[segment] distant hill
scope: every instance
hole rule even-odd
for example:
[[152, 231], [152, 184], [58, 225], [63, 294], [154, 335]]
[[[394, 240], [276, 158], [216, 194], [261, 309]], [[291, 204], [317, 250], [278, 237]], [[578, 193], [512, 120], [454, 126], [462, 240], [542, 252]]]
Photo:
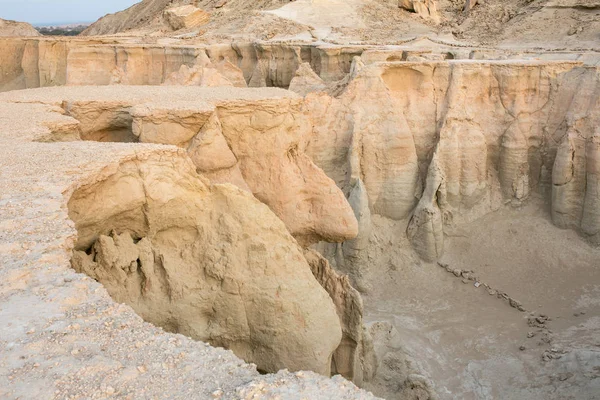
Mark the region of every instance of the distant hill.
[[0, 19], [0, 37], [15, 36], [39, 36], [41, 35], [33, 26], [28, 23], [9, 20]]

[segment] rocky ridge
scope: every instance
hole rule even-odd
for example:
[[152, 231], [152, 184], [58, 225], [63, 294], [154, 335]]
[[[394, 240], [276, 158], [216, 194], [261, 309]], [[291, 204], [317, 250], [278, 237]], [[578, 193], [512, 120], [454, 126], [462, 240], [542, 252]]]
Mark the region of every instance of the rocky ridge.
[[41, 36], [41, 34], [31, 25], [27, 23], [8, 20], [2, 19], [0, 17], [0, 37], [28, 37]]

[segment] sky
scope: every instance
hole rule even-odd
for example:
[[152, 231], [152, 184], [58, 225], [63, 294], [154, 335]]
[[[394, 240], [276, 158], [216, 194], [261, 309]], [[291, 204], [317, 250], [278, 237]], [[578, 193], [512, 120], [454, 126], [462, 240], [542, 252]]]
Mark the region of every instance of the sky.
[[138, 0], [0, 0], [0, 18], [28, 22], [34, 24], [67, 23], [76, 22], [92, 22], [108, 13], [113, 13], [124, 9], [140, 1]]

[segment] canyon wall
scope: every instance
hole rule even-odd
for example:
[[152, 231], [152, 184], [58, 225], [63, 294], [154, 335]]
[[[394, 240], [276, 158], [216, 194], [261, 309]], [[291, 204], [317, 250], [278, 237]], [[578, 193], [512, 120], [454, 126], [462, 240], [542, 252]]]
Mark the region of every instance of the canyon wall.
[[[313, 122], [313, 131], [306, 153], [345, 191], [359, 221], [359, 235], [336, 250], [345, 271], [352, 271], [352, 261], [367, 244], [371, 229], [370, 218], [374, 215], [407, 222], [406, 234], [419, 255], [428, 262], [443, 255], [444, 233], [463, 223], [474, 220], [508, 203], [519, 205], [535, 192], [551, 202], [552, 218], [556, 226], [575, 228], [593, 243], [600, 240], [598, 210], [600, 199], [597, 168], [600, 74], [597, 68], [570, 62], [512, 61], [476, 61], [400, 62], [364, 64], [360, 58], [356, 58], [351, 74], [342, 85], [322, 85], [320, 92], [306, 94], [306, 106]], [[300, 75], [292, 83], [292, 89], [302, 92], [302, 81]]]
[[249, 86], [258, 87], [271, 86], [287, 88], [299, 64], [308, 61], [320, 75], [329, 80], [339, 79], [349, 72], [352, 56], [362, 54], [361, 48], [321, 48], [308, 45], [294, 45], [247, 43], [224, 45], [198, 46], [162, 45], [114, 44], [107, 40], [77, 40], [69, 41], [50, 39], [40, 40], [11, 38], [0, 40], [0, 48], [7, 57], [0, 59], [0, 91], [51, 86], [72, 85], [108, 85], [112, 84], [159, 85], [169, 81], [173, 74], [180, 72], [183, 67], [192, 68], [212, 63], [216, 66], [225, 61], [240, 70]]
[[[363, 345], [362, 303], [358, 292], [350, 286], [348, 278], [338, 274], [316, 253], [303, 254], [303, 246], [320, 241], [345, 241], [358, 234], [356, 219], [341, 190], [305, 155], [304, 148], [310, 128], [301, 97], [280, 89], [106, 86], [102, 87], [62, 87], [10, 92], [0, 95], [2, 104], [45, 104], [64, 114], [69, 123], [53, 124], [51, 139], [96, 142], [133, 142], [140, 148], [160, 144], [175, 145], [187, 157], [131, 161], [119, 165], [72, 194], [68, 206], [79, 235], [72, 261], [73, 267], [102, 283], [116, 301], [131, 305], [144, 319], [168, 330], [234, 350], [237, 355], [266, 371], [275, 372], [282, 368], [311, 370], [327, 375], [333, 371], [361, 383], [363, 375], [363, 354], [371, 354]], [[270, 334], [280, 339], [268, 341]]]
[[247, 86], [256, 87], [269, 86], [287, 88], [301, 64], [309, 63], [313, 71], [326, 82], [333, 82], [344, 78], [350, 71], [353, 57], [361, 56], [365, 64], [389, 61], [419, 61], [453, 59], [564, 59], [580, 60], [590, 65], [600, 65], [600, 57], [595, 53], [542, 53], [501, 50], [486, 51], [460, 47], [454, 47], [421, 40], [406, 45], [382, 49], [371, 46], [336, 46], [286, 43], [250, 42], [234, 42], [230, 44], [192, 45], [156, 39], [152, 44], [139, 42], [133, 38], [116, 42], [108, 38], [74, 39], [70, 40], [43, 38], [14, 38], [0, 38], [0, 50], [4, 55], [0, 61], [0, 92], [28, 88], [68, 85], [100, 85], [123, 84], [140, 85], [181, 84], [198, 84], [201, 79], [190, 79], [191, 75], [205, 68], [215, 69], [222, 75], [225, 70], [234, 71], [234, 76], [224, 74], [232, 87], [245, 84], [239, 80], [240, 70]]

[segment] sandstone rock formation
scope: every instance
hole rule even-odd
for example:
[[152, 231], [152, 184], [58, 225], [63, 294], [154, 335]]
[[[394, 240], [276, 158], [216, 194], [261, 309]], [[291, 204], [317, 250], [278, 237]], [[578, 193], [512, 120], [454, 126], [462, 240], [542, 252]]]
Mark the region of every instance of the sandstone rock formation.
[[[571, 182], [569, 175], [572, 153], [586, 155], [584, 150], [572, 150], [574, 137], [588, 138], [587, 160], [593, 160], [594, 129], [592, 125], [575, 120], [569, 115], [587, 115], [582, 121], [594, 121], [597, 105], [588, 102], [597, 86], [598, 73], [571, 63], [436, 63], [374, 63], [357, 69], [335, 98], [322, 93], [307, 96], [308, 109], [314, 123], [313, 134], [307, 147], [308, 153], [347, 194], [363, 184], [370, 210], [360, 212], [365, 216], [376, 214], [396, 220], [409, 220], [407, 233], [418, 253], [426, 260], [435, 260], [443, 254], [445, 229], [476, 218], [500, 207], [503, 201], [519, 205], [533, 193], [554, 181], [553, 207], [559, 211], [554, 214], [559, 226], [587, 226], [582, 232], [593, 237], [597, 234], [595, 211], [583, 222], [579, 217], [587, 191], [583, 190], [584, 175], [563, 188], [563, 182]], [[585, 201], [589, 210], [594, 210], [599, 197], [591, 186], [591, 196]], [[345, 247], [349, 264], [356, 253], [350, 244]], [[571, 138], [558, 149], [557, 167], [554, 160], [559, 142]], [[332, 137], [326, 132], [334, 125], [338, 135]], [[323, 115], [337, 115], [335, 123]], [[585, 174], [585, 166], [580, 162], [579, 174]], [[362, 225], [358, 238], [363, 237], [360, 232], [369, 230]], [[577, 195], [569, 188], [578, 186]], [[570, 132], [564, 126], [575, 126]], [[574, 128], [582, 132], [576, 136]]]
[[348, 276], [337, 273], [323, 256], [313, 250], [309, 250], [304, 253], [307, 261], [316, 279], [333, 300], [342, 328], [342, 339], [332, 358], [332, 374], [340, 374], [360, 386], [364, 381], [372, 380], [376, 361], [372, 343], [363, 322], [363, 306], [362, 299], [358, 291], [351, 286]]
[[235, 187], [228, 185], [210, 187], [197, 176], [193, 164], [181, 160], [134, 160], [124, 163], [98, 180], [75, 191], [69, 202], [70, 215], [79, 233], [73, 260], [74, 268], [101, 282], [116, 301], [131, 305], [144, 319], [168, 330], [231, 349], [240, 357], [256, 364], [263, 371], [274, 372], [284, 368], [295, 370], [309, 369], [327, 375], [331, 364], [331, 356], [341, 340], [341, 331], [332, 301], [313, 277], [300, 249], [282, 224], [268, 208]]
[[36, 36], [41, 36], [41, 34], [30, 24], [23, 22], [19, 22], [10, 20], [0, 19], [0, 37], [12, 37], [25, 36], [29, 37]]
[[466, 0], [463, 10], [463, 11], [468, 13], [478, 2], [478, 0]]
[[209, 14], [202, 10], [192, 5], [186, 5], [182, 6], [169, 8], [164, 11], [164, 17], [167, 23], [171, 26], [173, 30], [187, 29], [201, 26], [207, 23], [210, 18]]
[[327, 176], [305, 155], [305, 141], [310, 132], [310, 125], [303, 108], [303, 99], [283, 90], [215, 88], [211, 90], [191, 87], [164, 86], [160, 87], [121, 87], [118, 91], [109, 87], [89, 89], [87, 96], [77, 88], [54, 88], [43, 91], [32, 91], [21, 97], [18, 92], [5, 94], [5, 99], [35, 102], [39, 101], [63, 105], [68, 113], [81, 121], [81, 136], [87, 140], [116, 140], [171, 144], [187, 148], [199, 171], [206, 174], [216, 182], [228, 182], [249, 190], [261, 201], [268, 205], [302, 244], [309, 244], [320, 240], [341, 241], [354, 238], [357, 233], [357, 221], [343, 194]]
[[[462, 1], [350, 0], [346, 1], [144, 0], [130, 9], [101, 19], [86, 32], [114, 37], [0, 39], [0, 105], [1, 185], [0, 251], [0, 275], [0, 319], [5, 318], [0, 346], [10, 362], [0, 365], [0, 397], [22, 397], [28, 382], [49, 381], [57, 362], [82, 371], [81, 381], [72, 373], [37, 391], [62, 397], [85, 397], [92, 389], [107, 395], [177, 397], [160, 386], [202, 377], [202, 387], [184, 385], [178, 395], [223, 398], [276, 397], [338, 398], [325, 389], [343, 379], [321, 380], [309, 373], [266, 375], [263, 380], [231, 354], [185, 340], [184, 335], [230, 349], [263, 371], [310, 369], [323, 374], [339, 374], [388, 399], [430, 399], [443, 398], [529, 396], [552, 399], [598, 392], [593, 376], [598, 367], [593, 338], [597, 250], [585, 243], [600, 244], [600, 106], [597, 5], [592, 1], [531, 2], [487, 0], [468, 13]], [[546, 327], [527, 332], [520, 311], [550, 306], [561, 318], [591, 316], [554, 336]], [[170, 335], [136, 321], [130, 308], [113, 304], [102, 287], [117, 301], [128, 304], [145, 320], [181, 336]], [[70, 257], [72, 266], [103, 285], [73, 272], [54, 281], [54, 264], [65, 270]], [[227, 360], [227, 370], [221, 367], [216, 354]], [[145, 394], [129, 387], [149, 386]], [[542, 368], [538, 360], [554, 360]]]
[[435, 22], [440, 23], [440, 18], [437, 9], [437, 4], [436, 0], [399, 0], [399, 6], [409, 11], [413, 11], [424, 18], [433, 20]]
[[[310, 372], [261, 375], [253, 364], [248, 364], [229, 351], [165, 331], [145, 322], [128, 306], [114, 302], [106, 290], [126, 296], [141, 295], [134, 307], [142, 307], [154, 301], [192, 293], [194, 307], [202, 303], [195, 294], [215, 293], [219, 302], [205, 315], [193, 314], [196, 321], [207, 320], [216, 310], [265, 311], [270, 307], [280, 307], [294, 290], [317, 289], [310, 298], [302, 294], [284, 327], [301, 326], [293, 336], [300, 337], [311, 330], [310, 314], [297, 314], [311, 303], [328, 319], [314, 328], [319, 333], [333, 326], [335, 331], [318, 335], [322, 344], [342, 335], [333, 303], [314, 278], [297, 244], [269, 209], [231, 185], [210, 186], [197, 173], [186, 152], [173, 146], [82, 141], [74, 133], [80, 123], [55, 104], [1, 102], [0, 107], [0, 131], [2, 200], [0, 206], [0, 299], [2, 334], [0, 381], [0, 397], [35, 396], [50, 392], [59, 397], [128, 395], [139, 397], [148, 394], [177, 399], [186, 396], [232, 398], [291, 390], [293, 399], [343, 396], [354, 400], [375, 398], [340, 377], [333, 379]], [[260, 266], [255, 278], [266, 272], [290, 270], [297, 279], [291, 282], [272, 274], [262, 282], [272, 281], [262, 294], [280, 294], [279, 300], [249, 304], [245, 310], [240, 309], [247, 285], [232, 295], [231, 276], [253, 282], [248, 265]], [[189, 280], [176, 275], [160, 275], [177, 260], [199, 252], [212, 253], [216, 262], [187, 263], [180, 270], [192, 272], [204, 265], [217, 277], [200, 274]], [[89, 273], [116, 285], [105, 287], [70, 267], [74, 246], [84, 244], [98, 250], [95, 261], [86, 253], [75, 253], [95, 269]], [[219, 230], [209, 231], [187, 212], [200, 205], [202, 217], [219, 225]], [[176, 316], [184, 315], [192, 310], [159, 300], [161, 313], [170, 307]], [[252, 260], [237, 270], [211, 267], [248, 257]], [[95, 229], [135, 222], [120, 234]], [[148, 228], [148, 237], [133, 241], [129, 229]], [[211, 333], [228, 332], [234, 327], [225, 320], [223, 325], [211, 324]], [[245, 340], [265, 334], [269, 347], [274, 342], [270, 331], [245, 333]], [[281, 264], [279, 260], [253, 256], [260, 253], [279, 254], [290, 262]], [[293, 346], [303, 342], [289, 338], [282, 354], [293, 355]], [[218, 242], [211, 248], [190, 245], [210, 237]], [[245, 250], [220, 254], [226, 242]], [[299, 356], [311, 363], [322, 356], [310, 351]], [[81, 223], [89, 223], [79, 235], [69, 213]], [[283, 316], [280, 308], [266, 316], [272, 323]], [[250, 236], [237, 229], [241, 225], [254, 228]], [[142, 272], [148, 273], [148, 285], [142, 289]], [[88, 194], [99, 196], [113, 201], [96, 202]], [[197, 288], [194, 284], [210, 281], [216, 284]], [[181, 223], [186, 229], [167, 229], [164, 223], [172, 227]], [[246, 324], [245, 319], [234, 319], [235, 327]], [[185, 235], [198, 227], [197, 238]], [[251, 326], [263, 325], [260, 319], [252, 319]], [[272, 244], [282, 234], [282, 247]], [[64, 368], [59, 376], [54, 375], [58, 364]], [[232, 210], [233, 204], [243, 204], [243, 209]], [[269, 240], [266, 248], [259, 245], [261, 240]], [[145, 212], [151, 220], [139, 221]], [[144, 191], [142, 183], [154, 183]], [[83, 88], [82, 96], [94, 91]], [[330, 368], [325, 356], [322, 367]], [[124, 205], [130, 212], [118, 213]], [[199, 328], [193, 324], [180, 329]], [[158, 88], [163, 96], [170, 91]], [[102, 269], [108, 265], [122, 268]], [[246, 247], [251, 242], [259, 246]]]

